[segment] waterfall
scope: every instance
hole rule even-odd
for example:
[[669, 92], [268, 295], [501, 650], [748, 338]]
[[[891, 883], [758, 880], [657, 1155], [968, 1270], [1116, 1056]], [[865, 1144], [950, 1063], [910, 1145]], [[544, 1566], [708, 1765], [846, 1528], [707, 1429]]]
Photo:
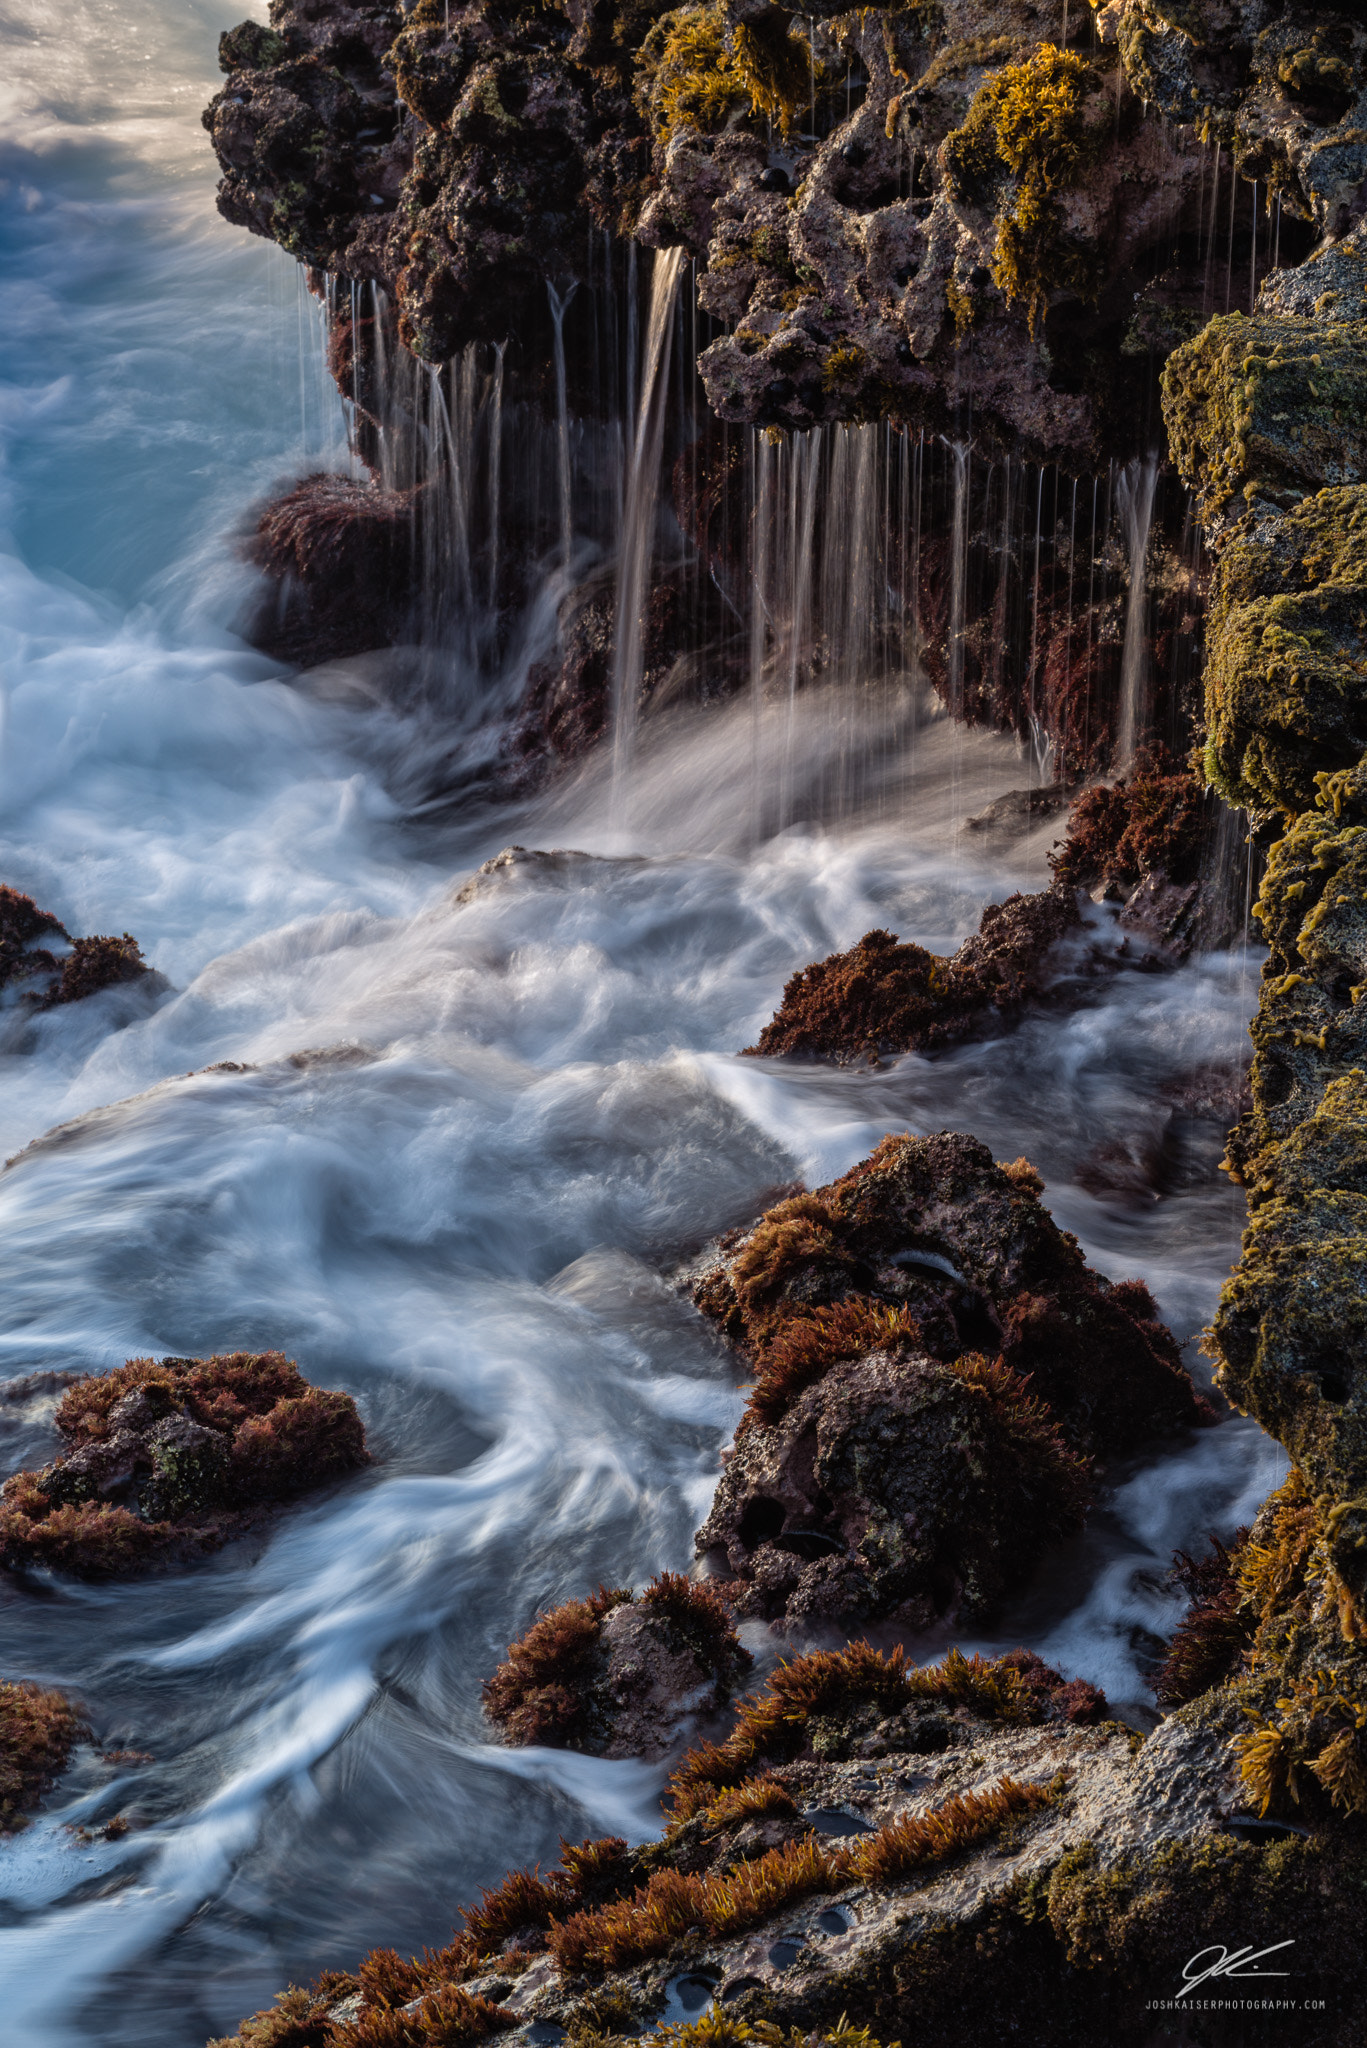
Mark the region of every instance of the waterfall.
[[954, 469], [951, 529], [951, 571], [947, 658], [948, 702], [953, 716], [958, 717], [962, 712], [964, 655], [963, 644], [966, 598], [969, 512], [969, 443], [954, 443], [952, 449]]
[[1137, 752], [1151, 722], [1150, 677], [1146, 630], [1148, 621], [1146, 566], [1157, 479], [1159, 457], [1154, 454], [1126, 465], [1118, 486], [1117, 497], [1129, 562], [1129, 584], [1121, 667], [1121, 695], [1116, 764], [1122, 773], [1134, 767]]
[[616, 625], [612, 679], [613, 757], [614, 782], [619, 788], [631, 764], [643, 667], [643, 609], [648, 593], [648, 578], [653, 546], [675, 309], [686, 253], [682, 248], [655, 251], [652, 269], [650, 305], [641, 369], [636, 427], [626, 490], [617, 582]]
[[553, 354], [557, 409], [557, 473], [561, 562], [567, 576], [570, 568], [573, 546], [573, 515], [572, 482], [566, 363], [563, 327], [565, 314], [578, 289], [577, 282], [572, 282], [562, 296], [548, 278], [546, 284], [553, 324]]

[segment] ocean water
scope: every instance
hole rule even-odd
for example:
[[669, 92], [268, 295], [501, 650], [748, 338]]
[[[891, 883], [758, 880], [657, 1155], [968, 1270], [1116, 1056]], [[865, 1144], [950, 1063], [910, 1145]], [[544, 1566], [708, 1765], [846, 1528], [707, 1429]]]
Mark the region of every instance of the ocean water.
[[[1049, 835], [986, 843], [961, 822], [1031, 774], [1013, 742], [952, 731], [912, 681], [672, 716], [641, 731], [626, 787], [603, 758], [519, 804], [432, 799], [451, 735], [375, 690], [375, 665], [302, 683], [251, 651], [233, 632], [252, 591], [234, 544], [250, 506], [282, 480], [347, 461], [340, 411], [320, 370], [318, 317], [290, 260], [219, 222], [199, 110], [215, 87], [214, 41], [242, 1], [94, 0], [77, 15], [42, 0], [0, 0], [0, 334], [0, 874], [81, 931], [134, 931], [165, 983], [0, 1021], [0, 1374], [103, 1369], [133, 1354], [277, 1347], [360, 1402], [376, 1459], [367, 1472], [194, 1569], [130, 1585], [0, 1581], [1, 1671], [63, 1686], [83, 1703], [95, 1735], [32, 1828], [0, 1846], [0, 1964], [7, 2029], [25, 2043], [197, 2048], [282, 1987], [377, 1946], [442, 1942], [460, 1906], [514, 1864], [554, 1858], [558, 1836], [655, 1831], [662, 1770], [490, 1743], [478, 1685], [540, 1604], [685, 1565], [742, 1401], [736, 1367], [668, 1278], [679, 1261], [789, 1180], [830, 1178], [890, 1130], [965, 1128], [1046, 1175], [1048, 1205], [1110, 1276], [1143, 1275], [1184, 1339], [1200, 1332], [1238, 1245], [1242, 1198], [1217, 1174], [1218, 1133], [1171, 1129], [1163, 1090], [1200, 1068], [1238, 1062], [1259, 962], [1242, 954], [1112, 977], [1085, 1008], [1034, 1019], [1010, 1038], [868, 1071], [798, 1070], [740, 1060], [795, 968], [877, 924], [949, 948], [1011, 887], [1041, 885]], [[1284, 1464], [1253, 1425], [1234, 1420], [1117, 1472], [1088, 1533], [1060, 1551], [983, 1648], [1025, 1640], [1142, 1714], [1145, 1664], [1177, 1609], [1160, 1582], [1172, 1549], [1247, 1519]], [[52, 1401], [0, 1405], [5, 1466], [44, 1454]], [[1105, 1157], [1162, 1145], [1176, 1150], [1159, 1195], [1106, 1183]], [[781, 776], [802, 823], [778, 830], [762, 799]], [[510, 843], [548, 856], [471, 875]], [[80, 1836], [119, 1811], [133, 1824], [116, 1843]]]

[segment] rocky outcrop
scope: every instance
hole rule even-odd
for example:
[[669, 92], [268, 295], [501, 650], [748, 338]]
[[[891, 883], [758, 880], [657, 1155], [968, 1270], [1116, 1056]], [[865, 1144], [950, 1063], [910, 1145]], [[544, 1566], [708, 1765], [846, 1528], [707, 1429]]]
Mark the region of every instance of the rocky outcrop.
[[134, 1359], [111, 1373], [79, 1379], [65, 1391], [54, 1419], [67, 1448], [52, 1464], [12, 1475], [0, 1490], [0, 1562], [11, 1569], [41, 1565], [89, 1576], [118, 1575], [209, 1551], [253, 1524], [275, 1505], [356, 1469], [367, 1461], [362, 1424], [351, 1396], [312, 1387], [284, 1355], [236, 1353], [204, 1359]]
[[753, 1661], [738, 1641], [730, 1613], [710, 1587], [666, 1571], [635, 1595], [627, 1589], [603, 1589], [586, 1600], [570, 1601], [539, 1617], [483, 1687], [488, 1714], [509, 1741], [573, 1748], [604, 1756], [664, 1756], [690, 1718], [722, 1708]]
[[[781, 2040], [784, 2027], [823, 2031], [847, 2016], [881, 2033], [948, 2048], [1014, 2029], [1029, 2009], [1031, 2039], [1061, 2044], [1106, 2038], [1136, 2048], [1155, 2039], [1150, 2000], [1173, 2001], [1194, 1987], [1190, 1958], [1209, 1950], [1213, 1928], [1254, 1949], [1292, 1942], [1287, 1988], [1298, 2012], [1278, 2015], [1280, 2037], [1323, 2048], [1350, 2048], [1366, 1978], [1354, 1932], [1367, 1849], [1360, 1827], [1275, 1835], [1250, 1817], [1220, 1712], [1186, 1707], [1146, 1739], [1110, 1720], [1100, 1694], [1065, 1682], [1026, 1652], [989, 1662], [956, 1653], [923, 1670], [860, 1645], [780, 1666], [768, 1691], [747, 1705], [727, 1743], [692, 1751], [671, 1780], [672, 1810], [663, 1840], [630, 1852], [618, 1839], [570, 1847], [549, 1875], [516, 1872], [472, 1909], [447, 1949], [407, 1963], [388, 1950], [294, 1998], [340, 2048], [367, 2048], [395, 2019], [413, 2041], [479, 2037], [504, 2028], [532, 2041], [553, 2025], [594, 2043], [636, 2034], [666, 2013], [670, 1990], [718, 2004], [686, 2041]], [[233, 2048], [273, 2038], [264, 2014], [233, 2037]], [[1208, 2038], [1226, 2048], [1244, 2036], [1214, 2017]]]
[[[1253, 0], [1203, 0], [1172, 13], [1132, 0], [1103, 9], [1099, 41], [1079, 8], [1065, 49], [1059, 10], [1038, 0], [943, 0], [939, 6], [858, 14], [757, 5], [499, 5], [423, 0], [412, 10], [273, 0], [270, 30], [249, 22], [222, 39], [227, 84], [204, 116], [225, 173], [219, 201], [227, 217], [273, 238], [321, 271], [380, 283], [396, 306], [404, 344], [429, 363], [545, 321], [544, 283], [588, 282], [601, 229], [690, 251], [700, 266], [700, 304], [727, 329], [699, 359], [710, 402], [722, 420], [786, 426], [885, 417], [939, 431], [955, 425], [970, 391], [975, 431], [1080, 465], [1144, 436], [1133, 385], [1209, 311], [1216, 206], [1208, 194], [1207, 138], [1281, 197], [1286, 254], [1297, 245], [1297, 219], [1340, 233], [1367, 165], [1356, 117], [1364, 81], [1363, 31], [1350, 19], [1295, 5], [1268, 27]], [[1237, 226], [1241, 261], [1256, 232]]]
[[[142, 979], [150, 974], [136, 939], [129, 933], [72, 939], [67, 929], [52, 915], [39, 909], [33, 899], [11, 888], [0, 885], [0, 991], [17, 986], [21, 1002], [31, 1010], [44, 1010], [84, 999], [106, 987]], [[152, 977], [161, 988], [166, 985], [160, 976]]]
[[1090, 1494], [1089, 1460], [1213, 1418], [1180, 1366], [1176, 1348], [1139, 1282], [1113, 1287], [1087, 1269], [1074, 1240], [1059, 1231], [1038, 1199], [1042, 1185], [1024, 1160], [1003, 1169], [973, 1138], [947, 1133], [929, 1139], [887, 1138], [869, 1159], [829, 1187], [788, 1198], [750, 1231], [733, 1233], [689, 1277], [694, 1298], [753, 1363], [755, 1389], [696, 1548], [741, 1613], [798, 1626], [889, 1617], [914, 1628], [984, 1615], [1026, 1577], [1048, 1545], [1079, 1524]]

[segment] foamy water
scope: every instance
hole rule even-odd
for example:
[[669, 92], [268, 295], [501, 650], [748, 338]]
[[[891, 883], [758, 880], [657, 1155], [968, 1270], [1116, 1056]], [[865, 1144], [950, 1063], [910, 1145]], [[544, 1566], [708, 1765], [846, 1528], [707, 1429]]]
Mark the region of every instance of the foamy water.
[[[965, 1128], [1045, 1173], [1050, 1207], [1106, 1273], [1143, 1275], [1183, 1337], [1200, 1330], [1237, 1247], [1242, 1205], [1198, 1132], [1160, 1200], [1099, 1199], [1083, 1189], [1100, 1149], [1161, 1131], [1163, 1084], [1239, 1053], [1257, 962], [1210, 959], [1172, 975], [1119, 974], [1088, 1009], [1032, 1021], [1010, 1039], [860, 1073], [738, 1061], [797, 966], [877, 925], [947, 948], [1011, 887], [1041, 884], [1048, 831], [989, 856], [956, 822], [1029, 777], [1013, 744], [949, 730], [910, 687], [801, 699], [793, 714], [741, 704], [643, 729], [625, 790], [601, 760], [521, 806], [411, 805], [440, 782], [441, 731], [354, 688], [295, 686], [231, 635], [247, 586], [230, 534], [255, 496], [343, 449], [294, 264], [218, 223], [199, 109], [214, 88], [213, 39], [242, 8], [109, 0], [72, 27], [47, 0], [6, 0], [4, 329], [0, 873], [80, 931], [134, 930], [169, 990], [112, 992], [33, 1022], [0, 1014], [0, 1334], [5, 1374], [104, 1368], [131, 1354], [277, 1346], [360, 1402], [377, 1462], [362, 1476], [194, 1570], [127, 1586], [0, 1583], [5, 1674], [41, 1677], [83, 1700], [101, 1749], [148, 1752], [152, 1763], [104, 1766], [87, 1750], [30, 1832], [0, 1847], [0, 1970], [14, 2039], [195, 2048], [281, 1988], [376, 1945], [437, 1943], [477, 1888], [587, 1832], [652, 1833], [659, 1771], [489, 1743], [478, 1683], [540, 1603], [685, 1564], [740, 1405], [735, 1367], [667, 1277], [679, 1259], [793, 1178], [828, 1179], [892, 1129]], [[1175, 1607], [1158, 1583], [1173, 1547], [1244, 1520], [1281, 1471], [1281, 1454], [1250, 1425], [1232, 1421], [1115, 1480], [1090, 1530], [1055, 1557], [991, 1642], [1026, 1641], [1140, 1707], [1143, 1667]], [[50, 1402], [12, 1420], [9, 1462], [41, 1454]], [[457, 898], [479, 864], [508, 844], [566, 853], [503, 868]], [[74, 1835], [120, 1810], [135, 1826], [115, 1844]]]

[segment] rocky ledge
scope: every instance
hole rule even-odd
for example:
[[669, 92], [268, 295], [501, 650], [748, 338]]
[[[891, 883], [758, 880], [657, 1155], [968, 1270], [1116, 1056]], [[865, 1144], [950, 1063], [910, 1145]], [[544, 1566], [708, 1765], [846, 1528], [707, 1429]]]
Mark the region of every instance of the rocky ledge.
[[[1172, 1713], [1148, 1739], [1106, 1717], [1105, 1701], [1022, 1652], [991, 1662], [955, 1654], [925, 1669], [857, 1645], [782, 1665], [724, 1743], [691, 1751], [671, 1780], [671, 1810], [662, 1840], [632, 1852], [617, 1838], [566, 1847], [561, 1867], [545, 1876], [519, 1871], [469, 1909], [448, 1948], [406, 1961], [390, 1950], [370, 1954], [353, 1977], [335, 1973], [244, 2024], [233, 2048], [378, 2048], [378, 2043], [472, 2043], [499, 2031], [517, 2042], [625, 2040], [679, 2009], [717, 2003], [685, 2041], [782, 2040], [782, 2029], [825, 2032], [848, 2015], [885, 2036], [957, 2048], [993, 2030], [1059, 2046], [1106, 2039], [1137, 2047], [1158, 2038], [1148, 2001], [1182, 1993], [1186, 1964], [1216, 1936], [1254, 1948], [1292, 1942], [1300, 2012], [1279, 2015], [1279, 2040], [1348, 2046], [1367, 1976], [1355, 1931], [1367, 1859], [1363, 1824], [1291, 1830], [1258, 1826], [1234, 1764], [1224, 1703]], [[1217, 2018], [1204, 2038], [1224, 2044], [1247, 2038]]]
[[249, 21], [221, 40], [226, 84], [204, 116], [224, 171], [219, 203], [227, 218], [273, 239], [319, 271], [384, 288], [406, 346], [425, 362], [443, 362], [469, 342], [535, 334], [546, 322], [545, 283], [590, 282], [605, 230], [654, 247], [684, 246], [698, 265], [700, 305], [724, 329], [698, 361], [712, 407], [723, 420], [787, 426], [882, 417], [942, 430], [971, 391], [975, 430], [1082, 465], [1143, 435], [1135, 388], [1209, 313], [1215, 213], [1230, 208], [1229, 292], [1258, 266], [1256, 216], [1233, 223], [1234, 173], [1278, 194], [1278, 255], [1296, 261], [1317, 235], [1342, 233], [1366, 169], [1367, 33], [1353, 10], [1232, 0], [1121, 0], [1066, 16], [1043, 0], [924, 0], [900, 9], [786, 8], [758, 0], [667, 7], [662, 1], [419, 0], [414, 7], [272, 0], [270, 28]]

